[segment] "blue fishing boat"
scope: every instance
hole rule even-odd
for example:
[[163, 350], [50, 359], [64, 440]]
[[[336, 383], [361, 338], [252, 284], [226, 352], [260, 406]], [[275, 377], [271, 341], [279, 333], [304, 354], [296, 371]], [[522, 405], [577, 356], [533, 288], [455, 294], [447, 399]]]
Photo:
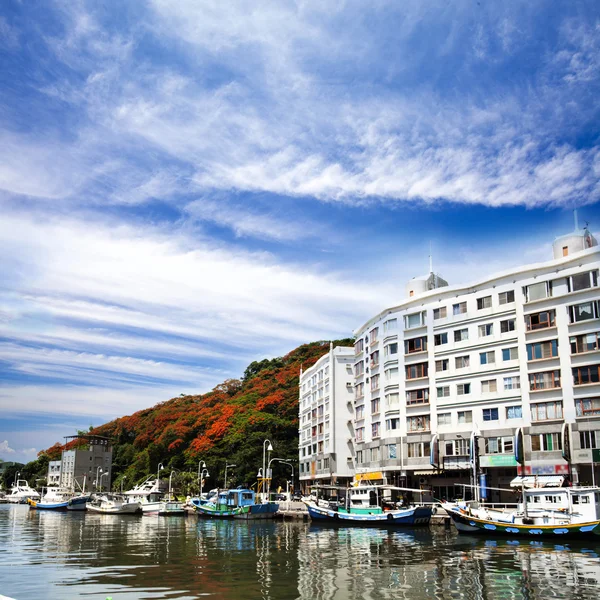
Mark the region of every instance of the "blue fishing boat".
[[[431, 519], [432, 511], [431, 507], [421, 504], [409, 504], [404, 496], [399, 497], [399, 492], [406, 493], [425, 493], [421, 490], [383, 485], [363, 485], [349, 488], [340, 488], [336, 486], [321, 486], [313, 489], [317, 494], [313, 499], [304, 500], [308, 510], [309, 515], [313, 521], [342, 525], [377, 526], [415, 526], [428, 525]], [[319, 500], [318, 493], [324, 490], [344, 491], [345, 497], [343, 502]]]
[[194, 506], [199, 516], [221, 519], [239, 519], [248, 520], [273, 518], [279, 508], [278, 504], [273, 502], [257, 503], [255, 491], [246, 488], [238, 488], [234, 489], [221, 491], [211, 500], [203, 504], [198, 504]]

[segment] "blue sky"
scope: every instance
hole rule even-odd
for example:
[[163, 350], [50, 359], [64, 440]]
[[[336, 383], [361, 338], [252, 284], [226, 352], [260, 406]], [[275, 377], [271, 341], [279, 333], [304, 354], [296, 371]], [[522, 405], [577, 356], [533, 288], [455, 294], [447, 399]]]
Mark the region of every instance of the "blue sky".
[[572, 208], [599, 232], [600, 168], [599, 126], [600, 6], [597, 2], [372, 1], [228, 2], [193, 0], [89, 3], [83, 0], [3, 0], [0, 11], [0, 458], [22, 460], [72, 432], [183, 393], [201, 393], [227, 378], [239, 376], [250, 361], [283, 354], [304, 342], [347, 336], [374, 313], [403, 299], [405, 281], [426, 271], [431, 242], [436, 269], [453, 284], [525, 263], [549, 259], [552, 238], [573, 229]]

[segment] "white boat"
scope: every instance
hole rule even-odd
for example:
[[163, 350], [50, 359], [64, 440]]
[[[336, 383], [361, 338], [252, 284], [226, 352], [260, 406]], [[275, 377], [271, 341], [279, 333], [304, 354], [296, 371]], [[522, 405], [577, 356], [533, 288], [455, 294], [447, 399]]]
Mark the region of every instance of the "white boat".
[[30, 487], [26, 480], [18, 480], [11, 489], [11, 493], [7, 497], [8, 503], [19, 504], [27, 504], [28, 499], [39, 500], [41, 495], [37, 491]]
[[164, 500], [164, 493], [160, 489], [160, 480], [152, 477], [147, 478], [144, 482], [125, 492], [124, 494], [127, 499], [127, 502], [138, 503], [141, 505], [143, 514], [159, 513], [161, 504]]
[[544, 538], [554, 539], [571, 538], [598, 540], [600, 533], [600, 487], [533, 487], [528, 489], [523, 485], [521, 502], [514, 509], [498, 509], [476, 501], [458, 502], [443, 502], [442, 506], [451, 518], [459, 532], [471, 534], [478, 533], [489, 537], [504, 536]]
[[140, 502], [128, 501], [125, 497], [112, 494], [104, 494], [95, 497], [87, 503], [87, 510], [98, 513], [107, 514], [134, 514], [142, 512]]
[[170, 500], [168, 501], [160, 502], [158, 513], [159, 516], [186, 516], [186, 512], [185, 508], [184, 503], [178, 501]]

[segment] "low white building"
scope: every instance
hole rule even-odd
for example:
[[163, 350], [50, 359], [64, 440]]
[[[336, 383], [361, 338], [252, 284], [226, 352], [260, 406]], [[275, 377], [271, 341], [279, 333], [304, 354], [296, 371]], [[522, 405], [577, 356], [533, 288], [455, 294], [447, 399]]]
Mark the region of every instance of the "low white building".
[[300, 373], [299, 422], [299, 447], [300, 481], [303, 492], [311, 485], [317, 483], [339, 485], [345, 485], [353, 478], [355, 470], [353, 460], [353, 423], [354, 377], [353, 373], [354, 351], [353, 347], [331, 347], [328, 353], [323, 356], [310, 368]]
[[[356, 330], [354, 354], [354, 408], [352, 433], [354, 466], [360, 479], [399, 484], [432, 486], [435, 497], [453, 497], [463, 493], [454, 483], [469, 483], [472, 470], [469, 448], [472, 438], [478, 452], [480, 471], [487, 475], [487, 485], [504, 486], [518, 473], [513, 443], [518, 429], [524, 436], [524, 474], [570, 474], [574, 480], [591, 481], [591, 462], [600, 447], [600, 298], [599, 287], [600, 249], [588, 229], [578, 230], [554, 240], [554, 259], [492, 276], [466, 286], [448, 286], [442, 278], [434, 274], [412, 280], [407, 287], [407, 301], [382, 311]], [[308, 433], [314, 422], [306, 416], [313, 408], [312, 370], [301, 379], [301, 462], [312, 461], [314, 454], [304, 454], [314, 441]], [[330, 398], [331, 410], [347, 414], [346, 395]]]
[[54, 461], [49, 461], [48, 465], [47, 482], [47, 486], [60, 486], [61, 472], [61, 460]]

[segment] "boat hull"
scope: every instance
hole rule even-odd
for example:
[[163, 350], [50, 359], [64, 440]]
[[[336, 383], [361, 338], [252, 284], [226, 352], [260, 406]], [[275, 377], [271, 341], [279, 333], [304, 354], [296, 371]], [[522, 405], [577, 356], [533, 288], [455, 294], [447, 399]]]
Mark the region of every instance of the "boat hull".
[[67, 510], [70, 511], [85, 511], [87, 507], [87, 503], [91, 498], [88, 496], [79, 496], [72, 498], [68, 501]]
[[117, 507], [109, 507], [97, 506], [93, 504], [87, 504], [87, 510], [91, 512], [102, 514], [119, 514], [123, 515], [130, 514], [141, 514], [140, 505], [137, 503], [127, 503]]
[[376, 526], [425, 526], [429, 524], [432, 513], [431, 509], [427, 507], [417, 507], [406, 509], [402, 509], [370, 514], [360, 514], [341, 512], [327, 508], [318, 506], [312, 503], [306, 502], [310, 518], [316, 522], [331, 523], [341, 525]]
[[61, 511], [66, 511], [68, 507], [68, 501], [60, 502], [46, 502], [46, 503], [29, 499], [28, 502], [30, 509], [40, 510]]
[[594, 521], [586, 523], [553, 525], [526, 525], [484, 520], [463, 513], [455, 509], [446, 509], [458, 532], [462, 533], [483, 535], [489, 537], [504, 536], [554, 540], [567, 538], [572, 539], [591, 540], [600, 541], [600, 521]]
[[273, 518], [279, 508], [278, 504], [270, 502], [270, 503], [248, 505], [248, 506], [235, 507], [215, 506], [210, 504], [198, 505], [194, 506], [199, 516], [210, 518], [221, 519], [256, 520]]

